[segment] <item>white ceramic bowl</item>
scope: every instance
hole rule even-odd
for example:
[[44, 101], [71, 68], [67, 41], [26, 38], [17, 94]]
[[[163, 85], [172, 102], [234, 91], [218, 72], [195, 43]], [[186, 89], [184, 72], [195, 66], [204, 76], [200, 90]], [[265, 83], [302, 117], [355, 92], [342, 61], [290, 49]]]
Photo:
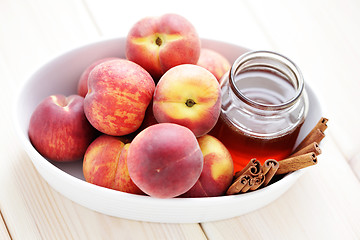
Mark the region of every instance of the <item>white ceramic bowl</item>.
[[[140, 196], [121, 192], [97, 186], [84, 181], [81, 162], [69, 163], [58, 163], [50, 162], [41, 156], [34, 148], [28, 138], [28, 126], [31, 115], [38, 103], [47, 96], [58, 93], [68, 95], [76, 93], [77, 83], [81, 73], [89, 64], [98, 59], [111, 56], [124, 57], [125, 38], [120, 38], [103, 40], [71, 50], [53, 59], [42, 66], [29, 77], [20, 88], [17, 98], [14, 112], [17, 132], [23, 144], [25, 150], [39, 173], [54, 189], [75, 202], [93, 210], [109, 215], [129, 219], [154, 222], [189, 223], [205, 222], [225, 219], [241, 215], [263, 207], [276, 199], [291, 187], [301, 174], [303, 170], [289, 174], [282, 179], [260, 190], [239, 195], [203, 198], [189, 198], [159, 199], [146, 196]], [[231, 62], [248, 50], [242, 47], [218, 41], [203, 39], [202, 46], [219, 51]], [[321, 111], [319, 102], [311, 89], [307, 84], [306, 89], [310, 99], [309, 113], [303, 127], [298, 141], [306, 135], [321, 117]]]

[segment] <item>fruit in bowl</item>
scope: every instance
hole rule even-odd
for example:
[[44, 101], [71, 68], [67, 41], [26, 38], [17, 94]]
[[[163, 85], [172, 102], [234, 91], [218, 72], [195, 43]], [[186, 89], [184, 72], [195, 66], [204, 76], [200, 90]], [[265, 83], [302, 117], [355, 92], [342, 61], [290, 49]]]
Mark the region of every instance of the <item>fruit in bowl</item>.
[[[57, 191], [73, 201], [90, 209], [109, 215], [128, 219], [155, 222], [182, 223], [195, 223], [220, 220], [242, 215], [265, 206], [279, 197], [284, 193], [294, 184], [304, 171], [300, 170], [290, 174], [267, 187], [255, 191], [250, 194], [242, 194], [230, 196], [198, 198], [192, 198], [188, 199], [180, 198], [163, 199], [127, 193], [97, 186], [89, 183], [84, 180], [81, 162], [69, 163], [48, 162], [44, 157], [39, 154], [29, 140], [28, 133], [30, 118], [37, 105], [46, 97], [56, 92], [63, 93], [69, 95], [76, 93], [78, 78], [89, 63], [88, 59], [92, 56], [97, 56], [98, 59], [112, 56], [124, 57], [125, 52], [120, 50], [125, 48], [126, 38], [112, 39], [97, 41], [76, 49], [71, 50], [53, 59], [42, 66], [28, 78], [24, 84], [19, 88], [15, 110], [15, 124], [18, 135], [33, 164], [44, 179]], [[308, 83], [306, 87], [309, 97], [309, 112], [299, 135], [301, 140], [317, 121], [321, 114], [321, 105]], [[203, 46], [220, 52], [232, 63], [238, 56], [248, 51], [246, 48], [215, 40], [202, 39]]]
[[120, 136], [129, 134], [137, 130], [140, 126], [144, 118], [146, 109], [151, 101], [155, 87], [155, 83], [149, 73], [136, 63], [124, 59], [105, 61], [98, 65], [90, 72], [88, 82], [88, 92], [85, 97], [84, 104], [84, 109], [86, 117], [93, 126], [101, 132], [109, 135]]
[[167, 122], [179, 124], [189, 128], [197, 137], [207, 134], [215, 125], [219, 116], [221, 108], [221, 98], [220, 87], [214, 75], [204, 68], [193, 64], [184, 64], [172, 68], [163, 75], [157, 85], [154, 93], [153, 104], [153, 112], [157, 121], [162, 123]]
[[153, 77], [156, 82], [166, 71], [175, 66], [188, 63], [191, 64], [196, 64], [200, 55], [201, 41], [194, 26], [185, 18], [176, 14], [166, 14], [159, 17], [146, 17], [135, 23], [128, 33], [126, 45], [126, 58], [137, 63], [146, 69]]
[[210, 49], [204, 48], [202, 48], [200, 52], [199, 61], [198, 59], [197, 65], [201, 66], [205, 68], [215, 75], [218, 81], [220, 81], [221, 77], [230, 69], [231, 65], [230, 63], [223, 55], [216, 51]]
[[95, 61], [90, 64], [82, 73], [79, 79], [77, 90], [77, 94], [83, 97], [85, 97], [88, 91], [88, 78], [90, 73], [94, 68], [96, 66], [101, 63], [111, 60], [120, 59], [118, 58], [112, 57], [108, 57], [106, 58], [102, 58]]
[[77, 95], [71, 95], [67, 97], [60, 94], [49, 96], [42, 100], [31, 116], [28, 133], [30, 140], [34, 146], [44, 157], [54, 161], [65, 162], [79, 160], [82, 158], [88, 146], [95, 137], [96, 135], [96, 130], [90, 125], [85, 116], [83, 108], [84, 102], [84, 98]]
[[101, 135], [90, 144], [84, 156], [83, 165], [83, 173], [86, 181], [93, 184], [104, 187], [134, 194], [144, 194], [133, 182], [129, 176], [127, 165], [127, 154], [129, 145], [122, 142], [120, 138], [106, 135]]
[[[271, 188], [266, 187], [250, 194], [242, 194], [234, 196], [228, 196], [186, 199], [182, 198], [160, 199], [165, 196], [153, 197], [130, 194], [120, 191], [113, 191], [118, 187], [113, 183], [112, 189], [101, 187], [85, 181], [81, 161], [75, 164], [67, 163], [50, 162], [38, 153], [29, 140], [28, 135], [29, 120], [32, 113], [41, 99], [56, 92], [68, 95], [75, 93], [78, 78], [84, 70], [90, 64], [89, 59], [114, 57], [125, 58], [127, 37], [96, 42], [70, 51], [54, 59], [43, 66], [29, 78], [20, 91], [16, 107], [17, 130], [26, 150], [38, 171], [50, 185], [65, 196], [78, 203], [93, 210], [114, 216], [137, 220], [157, 222], [200, 222], [213, 221], [237, 216], [258, 209], [273, 201], [289, 188], [301, 174], [301, 171], [294, 172], [274, 183]], [[201, 39], [201, 45], [206, 48], [214, 50], [222, 54], [231, 62], [248, 50], [239, 46], [213, 40]], [[177, 196], [183, 192], [188, 191], [195, 186], [197, 181], [201, 181], [201, 175], [206, 168], [206, 153], [200, 143], [196, 141], [202, 151], [196, 159], [202, 159], [202, 161], [197, 160], [197, 179], [194, 174], [191, 181], [186, 188], [182, 185], [182, 189], [165, 197]], [[306, 133], [321, 111], [316, 98], [307, 85], [310, 99], [309, 117], [305, 121], [302, 132]], [[131, 147], [135, 142], [129, 144], [122, 143], [117, 168], [124, 169], [120, 164], [121, 159], [131, 160], [136, 154], [146, 154], [140, 151], [131, 151]], [[147, 136], [146, 130], [169, 123], [160, 123], [152, 122], [150, 127], [143, 129], [136, 137]], [[126, 176], [125, 173], [115, 172], [114, 179]], [[142, 84], [137, 85], [142, 91]], [[149, 144], [145, 147], [155, 146], [153, 144]], [[95, 90], [90, 88], [90, 94]], [[138, 144], [144, 148], [145, 144]], [[165, 145], [170, 143], [165, 140]], [[107, 107], [112, 108], [111, 103]], [[202, 163], [202, 169], [198, 166]], [[141, 172], [138, 168], [135, 172]], [[142, 111], [149, 108], [144, 107]], [[181, 168], [176, 168], [181, 172]]]
[[188, 128], [172, 123], [160, 123], [149, 127], [139, 133], [134, 139], [130, 145], [127, 159], [128, 169], [130, 177], [139, 188], [146, 193], [151, 196], [159, 198], [169, 198], [178, 196], [189, 190], [195, 183], [198, 179], [203, 169], [203, 156], [196, 138], [192, 132]]
[[213, 197], [220, 196], [224, 195], [229, 187], [233, 180], [234, 167], [232, 159], [230, 154], [226, 147], [217, 139], [214, 137], [209, 135], [205, 135], [198, 138], [198, 142], [204, 158], [204, 164], [202, 172], [198, 180], [191, 189], [182, 195], [182, 197]]

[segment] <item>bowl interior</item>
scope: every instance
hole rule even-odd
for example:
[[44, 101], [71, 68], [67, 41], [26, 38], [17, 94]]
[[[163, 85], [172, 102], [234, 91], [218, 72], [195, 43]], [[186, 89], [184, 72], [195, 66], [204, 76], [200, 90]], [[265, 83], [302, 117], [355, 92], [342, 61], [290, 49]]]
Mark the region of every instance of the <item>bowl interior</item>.
[[[85, 182], [82, 172], [82, 162], [66, 163], [59, 163], [46, 160], [32, 147], [27, 134], [30, 117], [37, 105], [46, 97], [53, 94], [62, 94], [67, 95], [76, 94], [78, 80], [83, 70], [95, 60], [106, 57], [120, 57], [124, 58], [125, 38], [115, 38], [96, 42], [74, 49], [54, 58], [42, 66], [36, 71], [23, 83], [17, 96], [14, 114], [17, 132], [22, 141], [25, 149], [39, 172], [53, 188], [72, 200], [92, 209], [110, 215], [132, 219], [157, 222], [200, 222], [217, 220], [237, 216], [264, 206], [278, 197], [290, 187], [300, 175], [301, 171], [290, 174], [272, 185], [254, 192], [233, 196], [228, 196], [209, 198], [187, 199], [156, 199], [145, 196], [139, 196], [120, 192], [96, 186]], [[309, 112], [298, 138], [299, 143], [321, 117], [321, 109], [319, 101], [311, 88], [307, 84], [306, 89], [309, 99]], [[242, 54], [248, 51], [246, 48], [214, 40], [202, 39], [202, 46], [222, 53], [231, 63]], [[233, 204], [237, 207], [240, 202], [244, 206], [231, 209]], [[154, 213], [153, 207], [162, 208]]]

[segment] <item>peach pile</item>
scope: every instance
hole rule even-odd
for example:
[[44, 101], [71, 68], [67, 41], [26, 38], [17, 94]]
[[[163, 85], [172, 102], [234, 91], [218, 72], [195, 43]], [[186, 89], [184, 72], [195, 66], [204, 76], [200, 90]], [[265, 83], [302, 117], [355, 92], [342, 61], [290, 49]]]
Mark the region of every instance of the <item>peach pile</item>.
[[99, 59], [86, 67], [78, 80], [77, 94], [67, 97], [60, 94], [55, 94], [43, 100], [37, 107], [31, 117], [28, 131], [30, 140], [39, 153], [51, 161], [83, 161], [83, 173], [86, 181], [99, 186], [133, 194], [140, 194], [160, 198], [187, 197], [210, 197], [224, 195], [233, 180], [234, 168], [230, 153], [220, 141], [208, 134], [218, 121], [221, 109], [221, 92], [219, 80], [230, 68], [228, 60], [219, 53], [209, 49], [202, 48], [200, 39], [194, 26], [184, 17], [174, 14], [167, 14], [159, 17], [146, 17], [135, 23], [128, 33], [125, 49], [126, 58], [111, 57]]

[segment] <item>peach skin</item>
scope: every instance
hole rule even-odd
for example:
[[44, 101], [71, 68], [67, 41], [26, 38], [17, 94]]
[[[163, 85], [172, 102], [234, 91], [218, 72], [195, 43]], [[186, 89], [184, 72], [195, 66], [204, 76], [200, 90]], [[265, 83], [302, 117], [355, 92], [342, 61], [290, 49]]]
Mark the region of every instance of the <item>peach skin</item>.
[[134, 139], [129, 147], [127, 160], [128, 170], [131, 178], [138, 187], [144, 192], [152, 197], [163, 198], [171, 198], [182, 194], [189, 190], [195, 183], [198, 179], [201, 173], [203, 166], [203, 157], [198, 143], [193, 133], [187, 128], [176, 124], [168, 123], [160, 123], [151, 126], [140, 132]]
[[130, 143], [126, 143], [123, 147], [119, 157], [118, 165], [113, 184], [112, 188], [120, 191], [129, 193], [136, 194], [144, 195], [143, 191], [140, 190], [134, 183], [130, 177], [128, 170], [127, 164], [127, 160], [128, 150], [130, 146]]
[[117, 59], [119, 59], [120, 58], [110, 57], [108, 58], [104, 58], [97, 60], [89, 65], [89, 66], [85, 68], [79, 79], [78, 84], [77, 92], [79, 96], [85, 97], [88, 91], [88, 77], [93, 68], [99, 64], [106, 61]]
[[89, 89], [84, 101], [84, 110], [87, 118], [92, 125], [101, 132], [109, 135], [118, 136], [126, 135], [135, 131], [139, 128], [144, 118], [145, 112], [152, 98], [155, 87], [155, 83], [149, 73], [136, 63], [123, 59], [104, 62], [96, 66], [91, 72], [89, 76], [89, 81], [88, 85]]
[[108, 188], [112, 188], [114, 181], [119, 159], [120, 154], [125, 144], [121, 141], [115, 137], [110, 136], [106, 135], [101, 135], [92, 142], [86, 151], [83, 162], [83, 173], [86, 181], [93, 184], [104, 187]]
[[29, 125], [29, 129], [28, 132], [30, 140], [39, 153], [50, 160], [61, 162], [73, 161], [82, 159], [87, 148], [96, 136], [97, 132], [90, 124], [86, 118], [84, 112], [84, 98], [77, 95], [72, 95], [67, 97], [58, 93], [57, 95], [52, 95], [46, 98], [40, 103], [32, 114]]
[[184, 64], [172, 68], [163, 75], [157, 85], [154, 93], [153, 104], [153, 112], [156, 119], [160, 124], [165, 122], [174, 123], [187, 127], [198, 137], [207, 134], [213, 128], [217, 121], [221, 110], [221, 96], [219, 83], [213, 74], [204, 68], [193, 64]]
[[192, 188], [187, 192], [180, 197], [211, 197], [220, 196], [224, 195], [232, 182], [233, 179], [234, 169], [233, 161], [229, 152], [226, 148], [219, 140], [212, 136], [208, 135], [205, 135], [197, 139], [199, 143], [204, 159], [204, 165], [203, 170], [198, 180]]
[[215, 75], [214, 76], [218, 79], [219, 83], [221, 78], [231, 67], [230, 62], [222, 55], [219, 53], [213, 50], [205, 48], [202, 48], [200, 52], [200, 56], [197, 65], [201, 66], [205, 68]]
[[159, 17], [147, 17], [135, 23], [129, 32], [127, 37], [126, 48], [126, 58], [137, 63], [146, 69], [153, 77], [156, 82], [166, 71], [175, 66], [187, 63], [196, 64], [200, 54], [201, 42], [196, 30], [192, 24], [188, 20], [181, 16], [176, 14], [166, 14]]

